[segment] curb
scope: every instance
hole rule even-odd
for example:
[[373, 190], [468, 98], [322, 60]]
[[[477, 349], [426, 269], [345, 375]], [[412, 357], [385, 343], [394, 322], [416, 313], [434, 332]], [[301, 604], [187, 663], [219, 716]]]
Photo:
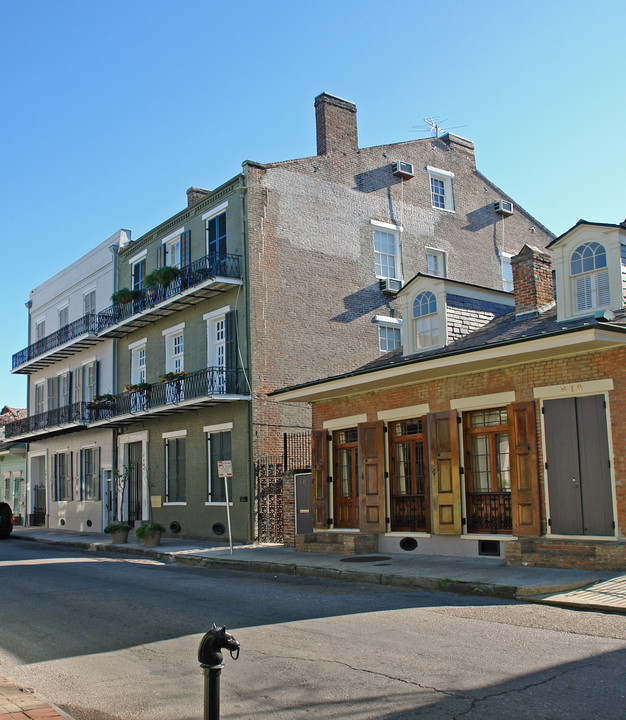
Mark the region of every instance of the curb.
[[73, 718], [51, 702], [38, 695], [31, 689], [20, 686], [0, 675], [0, 720], [75, 720]]

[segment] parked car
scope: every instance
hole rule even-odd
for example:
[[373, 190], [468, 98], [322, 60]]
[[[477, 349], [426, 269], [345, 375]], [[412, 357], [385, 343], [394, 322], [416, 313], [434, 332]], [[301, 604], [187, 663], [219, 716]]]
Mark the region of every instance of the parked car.
[[4, 539], [8, 538], [13, 528], [13, 524], [14, 520], [12, 511], [10, 505], [4, 502], [0, 502], [0, 538]]

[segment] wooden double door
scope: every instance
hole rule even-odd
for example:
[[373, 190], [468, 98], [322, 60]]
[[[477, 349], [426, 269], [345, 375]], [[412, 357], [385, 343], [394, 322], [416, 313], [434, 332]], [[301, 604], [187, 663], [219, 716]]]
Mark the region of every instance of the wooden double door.
[[615, 534], [612, 490], [605, 401], [602, 395], [581, 397], [570, 397], [544, 401], [544, 413], [550, 529], [553, 534], [575, 535], [610, 536]]

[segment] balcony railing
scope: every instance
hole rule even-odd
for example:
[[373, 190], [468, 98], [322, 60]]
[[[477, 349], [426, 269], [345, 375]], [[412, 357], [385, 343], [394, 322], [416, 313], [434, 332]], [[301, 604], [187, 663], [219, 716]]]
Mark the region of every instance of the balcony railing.
[[73, 424], [87, 425], [149, 411], [203, 398], [228, 395], [243, 396], [249, 395], [245, 372], [241, 369], [231, 370], [219, 367], [211, 367], [186, 374], [184, 378], [151, 384], [144, 388], [120, 393], [111, 400], [96, 402], [78, 402], [9, 423], [5, 427], [5, 435], [7, 439], [46, 430], [52, 430], [64, 425]]
[[44, 337], [12, 356], [12, 368], [15, 369], [27, 362], [65, 344], [70, 341], [89, 333], [95, 334], [98, 329], [98, 315], [94, 314], [87, 314], [77, 320]]
[[210, 279], [219, 277], [241, 279], [240, 255], [231, 255], [219, 256], [211, 253], [181, 269], [179, 276], [166, 286], [162, 286], [141, 290], [139, 298], [126, 303], [115, 304], [96, 314], [88, 314], [50, 334], [12, 356], [12, 369], [14, 370], [54, 349], [86, 334], [96, 335], [136, 314], [146, 310]]
[[220, 277], [240, 279], [241, 275], [240, 266], [240, 256], [236, 255], [219, 256], [212, 254], [200, 259], [181, 269], [179, 276], [166, 285], [141, 290], [138, 298], [125, 303], [117, 303], [98, 313], [98, 332], [102, 332], [108, 328], [125, 320], [136, 314], [149, 309], [211, 278]]
[[391, 498], [391, 531], [410, 532], [426, 531], [427, 527], [426, 510], [426, 496], [423, 494], [416, 494], [412, 495], [393, 495]]
[[468, 532], [477, 533], [509, 533], [512, 531], [511, 492], [478, 492], [474, 493], [467, 493]]

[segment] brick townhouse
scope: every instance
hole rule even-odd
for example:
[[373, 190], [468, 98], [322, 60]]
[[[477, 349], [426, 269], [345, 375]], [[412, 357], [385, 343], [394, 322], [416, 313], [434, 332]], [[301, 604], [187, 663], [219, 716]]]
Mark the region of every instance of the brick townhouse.
[[[473, 143], [454, 134], [360, 149], [357, 139], [356, 105], [325, 93], [315, 99], [317, 155], [276, 163], [243, 162], [242, 172], [213, 190], [194, 187], [187, 191], [187, 206], [136, 239], [119, 245], [115, 278], [116, 302], [97, 309], [97, 324], [87, 335], [114, 343], [114, 378], [109, 398], [61, 397], [64, 403], [89, 402], [89, 407], [77, 409], [70, 422], [50, 405], [36, 405], [32, 389], [28, 415], [38, 415], [36, 440], [57, 443], [66, 432], [90, 429], [111, 432], [111, 465], [127, 479], [123, 495], [112, 501], [132, 523], [151, 517], [180, 535], [215, 538], [225, 533], [227, 490], [234, 539], [282, 538], [280, 482], [285, 438], [309, 432], [312, 417], [306, 403], [279, 403], [269, 392], [374, 361], [400, 347], [404, 313], [396, 292], [418, 272], [436, 278], [447, 291], [449, 312], [456, 315], [459, 336], [513, 306], [511, 258], [527, 242], [544, 249], [554, 236], [476, 169]], [[84, 528], [87, 518], [81, 505], [64, 527]], [[25, 362], [15, 358], [13, 372], [32, 373], [32, 358]], [[35, 439], [28, 424], [15, 434], [28, 441]], [[61, 522], [61, 506], [47, 520], [55, 528]], [[94, 527], [100, 527], [112, 510], [102, 508]], [[76, 337], [63, 347], [71, 354], [82, 340]], [[45, 343], [36, 349], [45, 358], [54, 351]], [[222, 474], [231, 462], [232, 476], [226, 485]], [[454, 288], [475, 287], [468, 297]], [[81, 475], [73, 454], [74, 477]], [[78, 479], [69, 483], [79, 496]]]
[[626, 224], [579, 223], [548, 245], [554, 256], [555, 301], [551, 258], [546, 251], [526, 244], [512, 261], [515, 307], [461, 337], [456, 332], [457, 314], [449, 312], [450, 296], [473, 297], [484, 290], [418, 273], [398, 294], [405, 323], [404, 346], [382, 358], [350, 372], [277, 391], [273, 396], [282, 402], [311, 402], [313, 417], [313, 532], [296, 536], [297, 547], [307, 550], [409, 552], [417, 554], [504, 557], [512, 564], [623, 570], [626, 566], [626, 326], [625, 292]]

